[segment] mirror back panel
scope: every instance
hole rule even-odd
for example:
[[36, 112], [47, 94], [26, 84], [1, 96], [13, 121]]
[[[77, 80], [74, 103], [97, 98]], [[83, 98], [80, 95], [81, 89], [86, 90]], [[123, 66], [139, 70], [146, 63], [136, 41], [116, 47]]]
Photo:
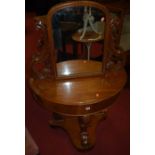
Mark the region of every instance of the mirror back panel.
[[85, 1], [76, 1], [63, 3], [58, 4], [50, 9], [47, 16], [48, 33], [50, 53], [53, 64], [55, 76], [57, 78], [66, 78], [71, 77], [96, 75], [100, 74], [104, 74], [105, 70], [105, 66], [108, 53], [109, 40], [110, 32], [109, 27], [110, 19], [108, 10], [103, 6], [95, 2]]

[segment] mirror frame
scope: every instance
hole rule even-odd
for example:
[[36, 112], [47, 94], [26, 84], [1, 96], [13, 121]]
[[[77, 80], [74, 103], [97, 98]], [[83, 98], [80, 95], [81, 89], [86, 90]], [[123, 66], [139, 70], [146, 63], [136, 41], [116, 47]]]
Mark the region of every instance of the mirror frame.
[[[50, 57], [53, 68], [52, 69], [54, 76], [55, 79], [64, 79], [81, 77], [98, 76], [96, 75], [104, 76], [106, 71], [106, 65], [108, 61], [110, 51], [109, 50], [111, 45], [110, 44], [111, 36], [110, 25], [111, 17], [110, 19], [110, 14], [107, 8], [103, 5], [99, 3], [91, 1], [67, 1], [69, 2], [65, 2], [57, 4], [51, 8], [48, 12], [47, 17], [46, 15], [47, 25], [48, 38]], [[105, 30], [103, 34], [104, 36], [104, 49], [103, 53], [104, 57], [104, 62], [102, 57], [102, 69], [100, 73], [92, 73], [80, 74], [80, 73], [77, 75], [74, 74], [62, 76], [58, 76], [57, 70], [56, 55], [54, 51], [53, 50], [55, 49], [54, 46], [53, 32], [53, 28], [51, 22], [52, 19], [54, 14], [58, 11], [65, 8], [70, 7], [84, 7], [82, 6], [87, 6], [96, 8], [103, 12], [105, 16], [106, 20], [105, 21]]]

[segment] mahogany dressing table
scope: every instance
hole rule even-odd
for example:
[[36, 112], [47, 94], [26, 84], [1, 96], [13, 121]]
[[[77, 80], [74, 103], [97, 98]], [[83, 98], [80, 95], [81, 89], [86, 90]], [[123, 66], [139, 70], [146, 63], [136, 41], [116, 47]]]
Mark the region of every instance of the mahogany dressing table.
[[[105, 119], [109, 108], [114, 102], [126, 83], [127, 76], [124, 67], [124, 57], [121, 56], [121, 49], [115, 49], [115, 45], [113, 33], [116, 28], [115, 19], [112, 18], [108, 10], [105, 6], [95, 2], [86, 1], [74, 2], [69, 2], [61, 3], [51, 8], [46, 16], [37, 17], [36, 20], [37, 28], [41, 29], [43, 33], [41, 40], [39, 40], [38, 52], [33, 56], [32, 63], [31, 76], [29, 82], [34, 96], [37, 102], [43, 107], [50, 111], [53, 115], [53, 119], [49, 122], [51, 126], [55, 126], [62, 127], [69, 135], [73, 144], [77, 149], [84, 150], [91, 148], [94, 146], [96, 140], [95, 136], [96, 128], [100, 121]], [[102, 61], [89, 60], [85, 59], [69, 59], [65, 61], [57, 62], [56, 51], [54, 44], [52, 21], [57, 12], [67, 9], [67, 13], [70, 13], [71, 8], [75, 8], [79, 16], [79, 13], [85, 6], [92, 7], [101, 12], [95, 16], [97, 19], [105, 16], [105, 29], [103, 34], [104, 40], [104, 46], [103, 50]], [[80, 17], [82, 17], [81, 13]]]

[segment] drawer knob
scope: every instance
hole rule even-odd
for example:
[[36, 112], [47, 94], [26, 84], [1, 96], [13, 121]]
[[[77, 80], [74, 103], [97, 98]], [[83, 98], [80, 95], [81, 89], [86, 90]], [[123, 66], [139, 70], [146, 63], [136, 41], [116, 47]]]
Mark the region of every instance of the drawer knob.
[[85, 106], [85, 110], [89, 111], [90, 110], [90, 106], [86, 107]]

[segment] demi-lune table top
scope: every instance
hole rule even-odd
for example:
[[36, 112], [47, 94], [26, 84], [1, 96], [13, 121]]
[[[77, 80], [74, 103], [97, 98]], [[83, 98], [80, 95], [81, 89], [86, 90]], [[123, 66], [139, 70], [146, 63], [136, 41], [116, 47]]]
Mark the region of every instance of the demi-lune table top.
[[[97, 76], [87, 77], [73, 78], [64, 80], [44, 79], [31, 79], [30, 81], [30, 85], [33, 90], [39, 97], [43, 102], [43, 106], [51, 110], [57, 110], [61, 113], [72, 113], [71, 111], [75, 111], [73, 113], [77, 113], [83, 114], [83, 113], [91, 111], [91, 109], [86, 107], [91, 106], [93, 106], [92, 112], [94, 112], [100, 108], [100, 102], [102, 106], [102, 109], [110, 104], [110, 102], [106, 102], [110, 99], [116, 96], [121, 90], [125, 84], [126, 80], [126, 75], [125, 71], [123, 69], [119, 70], [112, 70], [107, 72], [105, 76]], [[74, 72], [83, 68], [80, 66], [86, 64], [81, 60], [72, 60], [74, 61], [69, 61], [58, 63], [58, 71], [62, 76], [64, 69], [65, 71], [66, 64], [68, 64], [68, 71], [70, 71]], [[97, 70], [102, 63], [94, 61], [87, 61], [87, 67], [88, 71], [93, 70], [93, 72], [96, 65]], [[80, 110], [75, 110], [78, 106]], [[69, 111], [69, 108], [73, 109], [72, 110]], [[80, 109], [80, 108], [84, 107], [84, 109]], [[90, 67], [88, 67], [90, 62]], [[72, 66], [73, 64], [74, 68], [70, 66]], [[94, 106], [97, 105], [98, 103], [98, 106]], [[106, 101], [105, 103], [103, 102]]]

